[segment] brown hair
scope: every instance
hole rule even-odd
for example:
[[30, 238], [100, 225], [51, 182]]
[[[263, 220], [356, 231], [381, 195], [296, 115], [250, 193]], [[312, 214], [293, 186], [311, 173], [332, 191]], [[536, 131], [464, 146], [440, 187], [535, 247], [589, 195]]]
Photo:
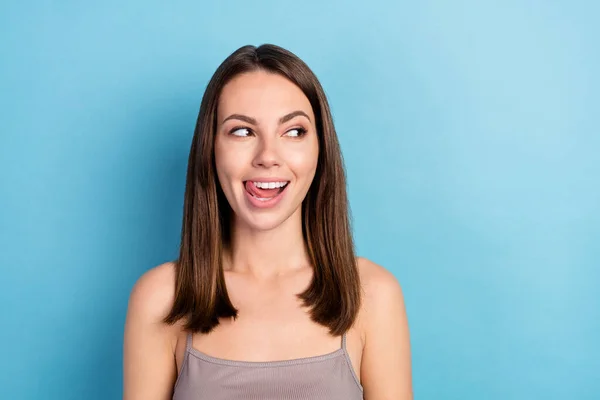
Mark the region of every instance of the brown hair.
[[302, 204], [303, 235], [314, 270], [312, 282], [304, 292], [297, 294], [305, 306], [310, 307], [311, 320], [327, 327], [332, 335], [341, 335], [354, 324], [361, 302], [361, 289], [351, 229], [351, 219], [346, 190], [346, 179], [342, 156], [326, 95], [315, 75], [305, 63], [290, 51], [271, 44], [264, 44], [258, 47], [248, 45], [241, 47], [224, 60], [209, 81], [201, 103], [189, 156], [185, 191], [180, 253], [176, 265], [175, 299], [172, 307], [164, 322], [171, 324], [182, 318], [188, 318], [184, 329], [208, 334], [219, 322], [218, 318], [237, 317], [237, 311], [233, 306], [227, 293], [222, 266], [222, 252], [230, 237], [231, 209], [218, 183], [214, 158], [217, 106], [221, 90], [230, 79], [239, 74], [259, 70], [282, 75], [298, 86], [308, 99], [314, 111], [319, 147], [318, 163], [314, 179]]

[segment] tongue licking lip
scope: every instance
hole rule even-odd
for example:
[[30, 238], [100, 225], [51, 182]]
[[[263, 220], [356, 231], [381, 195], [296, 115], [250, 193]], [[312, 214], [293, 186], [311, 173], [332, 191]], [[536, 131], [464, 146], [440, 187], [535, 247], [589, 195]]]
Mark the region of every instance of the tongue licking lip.
[[282, 192], [287, 185], [283, 187], [279, 188], [268, 189], [264, 189], [256, 187], [251, 181], [245, 181], [245, 187], [248, 192], [258, 198], [271, 198]]

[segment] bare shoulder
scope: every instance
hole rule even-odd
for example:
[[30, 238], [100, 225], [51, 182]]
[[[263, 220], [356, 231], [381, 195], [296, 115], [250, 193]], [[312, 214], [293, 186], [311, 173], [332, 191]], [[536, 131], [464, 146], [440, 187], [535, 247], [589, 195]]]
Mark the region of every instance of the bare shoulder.
[[129, 312], [133, 313], [147, 321], [159, 323], [168, 313], [173, 303], [175, 283], [175, 262], [167, 262], [150, 269], [140, 276], [133, 287], [130, 294], [129, 301]]
[[[357, 257], [357, 263], [361, 281], [364, 292], [365, 311], [374, 312], [386, 312], [390, 303], [399, 302], [403, 304], [404, 300], [400, 283], [393, 273], [384, 267], [364, 257]], [[383, 310], [379, 309], [381, 307], [385, 308]]]
[[357, 261], [363, 292], [363, 302], [361, 312], [361, 327], [364, 343], [361, 367], [361, 379], [365, 393], [365, 398], [382, 399], [412, 399], [410, 339], [403, 292], [399, 281], [391, 271], [363, 257], [359, 257]]
[[123, 399], [128, 400], [148, 399], [161, 400], [170, 398], [174, 382], [176, 378], [176, 366], [174, 354], [177, 343], [177, 338], [181, 329], [179, 324], [168, 325], [163, 322], [173, 303], [175, 282], [175, 266], [172, 261], [155, 267], [147, 271], [137, 280], [132, 289], [129, 298], [124, 334], [123, 365], [124, 380], [123, 389]]

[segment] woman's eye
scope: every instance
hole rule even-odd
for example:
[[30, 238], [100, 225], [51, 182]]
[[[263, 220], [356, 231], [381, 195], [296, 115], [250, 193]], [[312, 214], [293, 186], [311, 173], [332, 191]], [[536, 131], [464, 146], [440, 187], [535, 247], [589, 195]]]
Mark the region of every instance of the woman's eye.
[[237, 127], [239, 128], [235, 128], [229, 132], [233, 135], [235, 136], [244, 137], [249, 135], [250, 131], [248, 128], [242, 127]]
[[306, 134], [307, 130], [303, 128], [295, 128], [288, 131], [287, 132], [288, 136], [295, 137], [301, 137]]

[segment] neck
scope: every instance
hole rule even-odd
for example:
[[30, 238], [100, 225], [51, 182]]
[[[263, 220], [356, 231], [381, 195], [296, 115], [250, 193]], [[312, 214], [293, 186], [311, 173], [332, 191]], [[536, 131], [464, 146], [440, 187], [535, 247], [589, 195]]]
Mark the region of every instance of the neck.
[[248, 274], [260, 280], [266, 280], [279, 277], [288, 273], [310, 265], [309, 257], [302, 234], [301, 206], [294, 214], [276, 228], [269, 230], [256, 230], [234, 218], [231, 234], [231, 244], [224, 252], [224, 269], [232, 272]]

